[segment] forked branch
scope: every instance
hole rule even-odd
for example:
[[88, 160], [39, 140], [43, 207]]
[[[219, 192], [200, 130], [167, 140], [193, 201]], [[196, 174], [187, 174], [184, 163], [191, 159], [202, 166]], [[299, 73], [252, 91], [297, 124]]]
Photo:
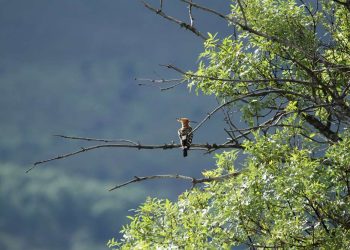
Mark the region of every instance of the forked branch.
[[[190, 31], [196, 35], [204, 40], [205, 40], [208, 38], [204, 35], [193, 26], [193, 19], [189, 20], [192, 22], [189, 24], [183, 21], [177, 19], [173, 17], [168, 15], [161, 9], [157, 9], [151, 6], [151, 5], [144, 1], [142, 1], [145, 7], [158, 15], [159, 15], [168, 20], [179, 25], [181, 27], [186, 29]], [[192, 8], [192, 5], [189, 6]], [[192, 13], [192, 9], [191, 12], [189, 13]]]

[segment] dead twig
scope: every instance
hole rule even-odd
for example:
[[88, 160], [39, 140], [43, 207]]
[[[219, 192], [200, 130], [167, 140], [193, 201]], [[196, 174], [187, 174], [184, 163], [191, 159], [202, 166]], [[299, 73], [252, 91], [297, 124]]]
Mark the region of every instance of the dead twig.
[[127, 139], [102, 139], [92, 138], [84, 137], [70, 136], [62, 135], [56, 134], [58, 135], [53, 135], [53, 136], [62, 138], [66, 139], [77, 140], [88, 141], [97, 142], [114, 143], [118, 143], [122, 142], [129, 143], [134, 145], [138, 145], [138, 143]]

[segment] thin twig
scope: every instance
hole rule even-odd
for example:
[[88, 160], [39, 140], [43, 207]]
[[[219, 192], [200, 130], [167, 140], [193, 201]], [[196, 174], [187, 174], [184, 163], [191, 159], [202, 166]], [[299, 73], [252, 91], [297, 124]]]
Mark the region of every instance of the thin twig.
[[165, 91], [176, 87], [184, 83], [185, 82], [181, 82], [174, 84], [167, 87], [163, 87], [159, 89], [162, 91]]
[[147, 180], [156, 179], [180, 179], [190, 181], [194, 187], [196, 184], [212, 182], [217, 181], [223, 181], [223, 180], [238, 176], [241, 172], [233, 172], [235, 173], [231, 173], [215, 177], [208, 177], [197, 179], [193, 177], [176, 174], [159, 175], [155, 175], [142, 177], [134, 176], [134, 178], [126, 182], [109, 189], [109, 191], [112, 191], [133, 183]]
[[[171, 79], [156, 79], [140, 78], [136, 78], [134, 79], [138, 81], [151, 82], [148, 84], [140, 83], [137, 85], [142, 86], [149, 86], [156, 87], [160, 89], [160, 91], [165, 91], [171, 89], [180, 85], [186, 82], [183, 78]], [[166, 87], [162, 87], [158, 85], [163, 84], [174, 83], [172, 82], [177, 82], [174, 84]]]
[[183, 78], [169, 79], [156, 79], [140, 78], [135, 78], [136, 81], [146, 81], [148, 82], [160, 84], [165, 83], [176, 82], [185, 80]]
[[166, 87], [161, 87], [157, 85], [148, 84], [144, 84], [140, 83], [137, 85], [142, 86], [156, 87], [161, 91], [165, 91], [176, 87], [185, 83], [184, 81], [179, 81], [181, 82], [178, 82], [172, 85], [170, 85]]
[[138, 145], [138, 143], [127, 139], [100, 139], [94, 138], [82, 137], [72, 136], [60, 135], [56, 134], [58, 135], [53, 135], [53, 136], [62, 138], [66, 139], [77, 140], [87, 141], [98, 142], [113, 143], [117, 143], [124, 142], [129, 143], [134, 145]]
[[[189, 11], [190, 25], [192, 28], [194, 24], [194, 19], [192, 13], [192, 6], [190, 3], [188, 7]], [[189, 1], [192, 2], [192, 0]]]

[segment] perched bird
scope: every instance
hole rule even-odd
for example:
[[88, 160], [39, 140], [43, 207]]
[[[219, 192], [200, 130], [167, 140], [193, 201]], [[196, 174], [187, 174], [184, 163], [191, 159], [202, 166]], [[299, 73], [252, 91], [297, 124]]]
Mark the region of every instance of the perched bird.
[[190, 122], [191, 121], [187, 118], [178, 118], [177, 121], [180, 122], [181, 122], [182, 127], [178, 130], [178, 134], [180, 139], [180, 143], [182, 147], [183, 151], [183, 157], [185, 157], [187, 156], [187, 152], [191, 145], [193, 137], [192, 128], [189, 124]]

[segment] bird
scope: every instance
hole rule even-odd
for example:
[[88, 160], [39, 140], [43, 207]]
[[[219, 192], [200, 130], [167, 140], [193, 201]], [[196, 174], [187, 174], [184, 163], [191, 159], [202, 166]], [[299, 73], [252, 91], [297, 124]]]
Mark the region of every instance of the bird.
[[187, 152], [191, 145], [193, 137], [192, 128], [189, 124], [191, 121], [187, 118], [178, 118], [177, 121], [180, 122], [181, 122], [181, 127], [178, 131], [178, 135], [180, 139], [180, 143], [182, 147], [183, 151], [183, 157], [187, 157]]

